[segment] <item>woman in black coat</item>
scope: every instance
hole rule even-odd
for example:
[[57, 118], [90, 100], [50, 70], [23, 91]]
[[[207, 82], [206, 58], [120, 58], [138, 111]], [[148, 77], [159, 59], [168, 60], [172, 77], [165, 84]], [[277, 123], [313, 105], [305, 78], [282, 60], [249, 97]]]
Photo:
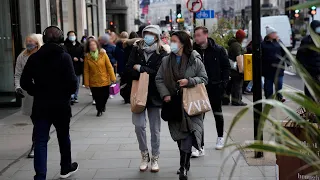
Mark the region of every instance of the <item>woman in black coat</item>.
[[73, 61], [74, 70], [77, 77], [78, 82], [78, 86], [76, 92], [72, 95], [71, 100], [71, 104], [79, 102], [78, 101], [78, 94], [80, 81], [80, 77], [83, 73], [84, 49], [81, 43], [77, 40], [77, 36], [75, 32], [74, 31], [70, 31], [67, 33], [67, 37], [64, 43], [65, 48], [70, 55]]
[[[162, 46], [160, 37], [161, 31], [159, 26], [155, 25], [150, 25], [145, 27], [142, 33], [144, 38], [144, 39], [136, 43], [131, 52], [126, 68], [129, 73], [132, 80], [139, 80], [140, 74], [143, 73], [149, 73], [149, 82], [144, 82], [149, 84], [148, 91], [147, 103], [146, 108], [143, 112], [138, 114], [134, 113], [132, 115], [132, 121], [135, 126], [135, 130], [136, 134], [138, 140], [142, 158], [140, 166], [140, 171], [147, 171], [149, 162], [151, 159], [151, 172], [159, 172], [158, 160], [160, 152], [159, 150], [160, 144], [160, 129], [161, 125], [160, 110], [162, 104], [162, 100], [156, 86], [155, 79], [157, 73], [160, 66], [162, 62], [162, 58], [167, 54], [164, 50]], [[151, 136], [152, 158], [150, 158], [147, 144], [146, 123], [146, 112], [148, 116]]]

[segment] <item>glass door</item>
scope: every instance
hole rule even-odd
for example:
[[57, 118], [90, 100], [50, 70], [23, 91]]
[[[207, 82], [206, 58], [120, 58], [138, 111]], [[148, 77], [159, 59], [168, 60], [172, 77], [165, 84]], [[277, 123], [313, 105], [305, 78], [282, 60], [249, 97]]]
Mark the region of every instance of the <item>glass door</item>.
[[[14, 46], [14, 40], [12, 28], [13, 26], [17, 26], [19, 24], [13, 24], [14, 16], [12, 20], [12, 15], [10, 9], [14, 12], [17, 9], [13, 9], [14, 5], [17, 1], [2, 0], [0, 8], [0, 20], [1, 24], [0, 33], [0, 83], [0, 104], [11, 104], [16, 102], [14, 83]], [[19, 37], [18, 39], [17, 41], [19, 41]]]

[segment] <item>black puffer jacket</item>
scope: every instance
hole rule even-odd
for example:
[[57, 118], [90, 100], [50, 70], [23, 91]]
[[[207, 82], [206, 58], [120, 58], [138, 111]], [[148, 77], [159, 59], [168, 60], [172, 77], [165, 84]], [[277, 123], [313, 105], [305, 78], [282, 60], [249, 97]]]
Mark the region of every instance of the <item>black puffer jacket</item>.
[[208, 39], [208, 47], [205, 49], [201, 49], [200, 45], [194, 44], [194, 50], [196, 50], [201, 56], [203, 62], [205, 66], [206, 70], [209, 80], [208, 84], [219, 84], [223, 82], [227, 82], [229, 80], [230, 70], [230, 65], [228, 57], [224, 48], [223, 47], [216, 44], [213, 39], [209, 38]]
[[[83, 74], [83, 62], [80, 61], [80, 58], [84, 59], [84, 48], [77, 40], [75, 45], [73, 45], [71, 41], [67, 39], [64, 44], [66, 50], [70, 55], [72, 59], [75, 72], [76, 75], [80, 75]], [[74, 58], [78, 58], [78, 61], [74, 61]]]
[[[161, 47], [160, 54], [157, 54], [155, 51], [152, 55], [147, 62], [144, 55], [144, 50], [139, 48], [140, 44], [145, 42], [141, 41], [137, 43], [137, 46], [134, 46], [130, 55], [128, 62], [126, 66], [126, 70], [131, 76], [129, 81], [135, 80], [139, 80], [140, 76], [140, 73], [148, 72], [149, 76], [149, 83], [148, 92], [147, 107], [161, 107], [162, 103], [162, 100], [158, 91], [157, 86], [156, 88], [155, 78], [160, 67], [162, 62], [162, 58], [166, 56], [167, 52], [162, 48]], [[139, 72], [133, 69], [133, 66], [136, 64], [141, 65], [140, 72]]]

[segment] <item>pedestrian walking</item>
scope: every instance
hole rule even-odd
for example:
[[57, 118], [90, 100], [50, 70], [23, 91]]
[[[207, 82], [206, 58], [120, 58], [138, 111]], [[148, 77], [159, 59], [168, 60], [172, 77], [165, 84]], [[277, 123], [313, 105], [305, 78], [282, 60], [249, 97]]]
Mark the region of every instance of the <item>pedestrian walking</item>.
[[[20, 82], [23, 89], [27, 91], [28, 94], [34, 97], [34, 101], [31, 118], [34, 124], [35, 146], [34, 166], [36, 174], [34, 177], [35, 180], [45, 180], [47, 171], [47, 143], [49, 138], [50, 128], [52, 124], [55, 126], [60, 149], [61, 159], [60, 163], [61, 167], [60, 176], [62, 178], [67, 178], [77, 171], [79, 166], [76, 162], [72, 163], [71, 158], [71, 146], [69, 130], [70, 126], [71, 111], [70, 100], [71, 95], [77, 90], [77, 79], [74, 71], [71, 57], [60, 44], [64, 41], [63, 33], [58, 27], [50, 26], [43, 33], [43, 40], [45, 44], [35, 53], [29, 57], [22, 74]], [[50, 101], [48, 101], [48, 96], [50, 96]]]
[[125, 68], [126, 63], [124, 54], [124, 50], [123, 43], [127, 40], [129, 36], [127, 32], [123, 31], [120, 35], [120, 36], [117, 42], [116, 41], [116, 46], [114, 52], [115, 59], [117, 60], [116, 69], [117, 67], [117, 72], [122, 79]]
[[[180, 153], [180, 157], [179, 180], [187, 180], [187, 174], [190, 169], [190, 160], [193, 145], [197, 150], [201, 150], [202, 135], [204, 130], [203, 121], [203, 114], [191, 117], [184, 111], [182, 103], [182, 88], [189, 88], [202, 83], [207, 84], [208, 80], [207, 74], [204, 65], [201, 60], [201, 56], [198, 52], [193, 50], [189, 35], [183, 31], [177, 31], [172, 34], [171, 41], [171, 54], [163, 59], [162, 64], [156, 76], [156, 82], [158, 90], [164, 102], [162, 113], [162, 118], [168, 122], [169, 129], [172, 139], [177, 142]], [[168, 108], [167, 112], [163, 111]]]
[[[89, 36], [85, 41], [84, 47], [85, 53], [86, 55], [86, 53], [90, 53], [90, 50], [86, 48], [87, 46], [87, 44], [90, 40], [95, 39], [96, 39], [95, 36]], [[96, 105], [96, 101], [95, 101], [94, 97], [92, 97], [93, 101], [92, 100], [92, 105]], [[90, 92], [89, 93], [91, 97], [92, 95], [92, 94], [91, 90], [89, 90]], [[85, 77], [84, 79], [84, 73], [83, 76], [83, 84], [84, 82]], [[101, 51], [105, 52], [104, 48], [103, 50], [102, 48]], [[85, 88], [85, 85], [84, 86]]]
[[77, 39], [77, 36], [75, 32], [74, 31], [70, 31], [67, 33], [67, 37], [64, 43], [64, 45], [67, 51], [70, 55], [73, 61], [73, 66], [77, 77], [78, 85], [76, 92], [71, 97], [71, 105], [72, 105], [79, 102], [78, 99], [79, 87], [81, 79], [81, 75], [83, 74], [83, 70], [84, 54], [84, 49], [83, 47]]
[[[266, 28], [266, 36], [263, 41], [261, 45], [262, 57], [262, 74], [265, 78], [264, 89], [266, 99], [267, 98], [271, 98], [274, 93], [273, 92], [274, 86], [273, 86], [275, 83], [275, 88], [277, 92], [282, 89], [283, 84], [284, 70], [285, 63], [278, 57], [284, 57], [285, 53], [279, 43], [280, 42], [276, 29], [268, 26]], [[277, 93], [277, 99], [282, 102], [285, 102], [285, 98], [279, 93]]]
[[90, 87], [94, 100], [96, 101], [97, 117], [100, 117], [106, 109], [106, 105], [109, 95], [109, 89], [111, 84], [116, 81], [116, 79], [113, 68], [110, 62], [109, 58], [106, 53], [100, 50], [100, 46], [97, 40], [92, 39], [88, 41], [86, 49], [88, 49], [90, 52], [85, 55], [84, 65], [84, 69], [85, 85], [88, 89]]
[[[32, 112], [33, 101], [33, 97], [31, 96], [25, 91], [21, 88], [20, 81], [22, 73], [27, 62], [30, 56], [39, 50], [43, 44], [42, 38], [42, 34], [31, 34], [26, 37], [25, 44], [24, 44], [26, 48], [25, 50], [21, 52], [17, 59], [15, 69], [15, 90], [18, 97], [22, 98], [22, 114], [27, 116], [31, 116]], [[28, 154], [28, 158], [33, 158], [34, 156], [34, 145], [35, 135], [36, 134], [32, 133], [32, 146], [29, 153]]]
[[160, 66], [163, 58], [166, 54], [161, 44], [161, 30], [159, 26], [155, 25], [149, 25], [143, 29], [142, 34], [144, 39], [136, 43], [136, 44], [133, 48], [126, 67], [131, 76], [132, 80], [139, 80], [140, 74], [145, 72], [149, 74], [149, 79], [148, 94], [146, 108], [142, 113], [138, 114], [132, 113], [132, 121], [135, 126], [135, 130], [136, 134], [138, 140], [142, 158], [140, 166], [140, 171], [145, 171], [148, 169], [148, 165], [150, 158], [147, 144], [146, 129], [146, 112], [149, 120], [150, 127], [151, 139], [152, 154], [151, 163], [151, 172], [158, 172], [159, 170], [158, 160], [160, 153], [159, 149], [160, 145], [160, 127], [161, 125], [160, 110], [162, 103], [159, 92], [158, 92], [155, 81], [155, 77]]
[[[304, 37], [298, 50], [297, 54], [297, 58], [310, 74], [319, 85], [320, 83], [320, 53], [313, 50], [308, 47], [315, 46], [315, 44], [311, 36], [309, 35], [305, 37]], [[313, 31], [319, 35], [320, 35], [320, 21], [316, 20], [313, 20], [310, 25]], [[305, 85], [304, 91], [306, 96], [310, 97], [310, 98], [314, 99], [306, 86]]]
[[234, 106], [246, 106], [247, 104], [242, 101], [242, 89], [244, 80], [243, 69], [243, 57], [244, 51], [242, 48], [242, 43], [243, 41], [246, 37], [246, 33], [242, 30], [241, 29], [236, 32], [236, 36], [235, 37], [230, 39], [228, 43], [229, 47], [228, 52], [229, 57], [232, 61], [237, 63], [237, 70], [232, 69], [231, 72], [231, 85], [232, 83], [231, 91], [231, 95], [232, 99], [231, 99], [233, 107]]
[[[195, 29], [195, 37], [194, 49], [201, 55], [208, 77], [207, 90], [213, 113], [215, 118], [217, 134], [218, 136], [216, 143], [216, 149], [221, 150], [224, 146], [223, 132], [224, 130], [224, 120], [222, 110], [222, 100], [223, 94], [229, 80], [230, 70], [230, 65], [228, 57], [224, 48], [215, 43], [213, 39], [208, 37], [208, 28], [201, 26], [196, 28]], [[202, 146], [200, 151], [196, 151], [192, 153], [192, 156], [197, 157], [205, 155], [204, 146], [204, 140], [202, 136]]]

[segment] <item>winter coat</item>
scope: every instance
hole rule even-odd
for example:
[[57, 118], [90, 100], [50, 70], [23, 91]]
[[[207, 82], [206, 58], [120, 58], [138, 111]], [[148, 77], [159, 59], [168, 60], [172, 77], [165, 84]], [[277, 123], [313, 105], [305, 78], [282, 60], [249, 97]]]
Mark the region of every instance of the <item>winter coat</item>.
[[34, 97], [33, 107], [31, 116], [33, 120], [47, 118], [71, 118], [70, 96], [74, 94], [77, 88], [77, 78], [75, 74], [71, 57], [64, 49], [63, 47], [57, 44], [47, 43], [40, 48], [37, 52], [30, 56], [24, 69], [20, 81], [21, 87]]
[[297, 57], [298, 60], [310, 74], [313, 78], [314, 77], [320, 81], [320, 53], [312, 50], [307, 47], [310, 46], [315, 46], [315, 45], [310, 35], [306, 37], [301, 41], [301, 45], [299, 49], [298, 48]]
[[270, 79], [274, 79], [278, 72], [277, 71], [279, 70], [279, 72], [278, 76], [284, 76], [284, 69], [282, 68], [279, 69], [279, 65], [280, 66], [284, 66], [285, 65], [283, 61], [281, 64], [281, 59], [277, 56], [283, 57], [285, 54], [283, 50], [278, 41], [274, 40], [275, 41], [266, 40], [266, 39], [262, 42], [261, 46], [262, 56], [261, 55], [262, 61], [262, 74], [265, 78]]
[[228, 57], [224, 48], [223, 47], [216, 44], [213, 39], [209, 38], [208, 39], [208, 45], [207, 49], [201, 49], [200, 45], [194, 44], [194, 50], [195, 50], [200, 54], [202, 58], [202, 62], [204, 63], [209, 80], [209, 84], [219, 84], [223, 82], [227, 82], [229, 80], [230, 72], [230, 65]]
[[[181, 131], [181, 121], [168, 121], [169, 130], [173, 140], [176, 141], [184, 139], [192, 133], [194, 133], [197, 143], [197, 149], [201, 147], [202, 136], [204, 128], [203, 123], [203, 115], [199, 115], [197, 116], [193, 116], [189, 118], [192, 128], [187, 132]], [[205, 83], [206, 85], [208, 82], [208, 77], [203, 62], [202, 64], [201, 55], [197, 51], [193, 51], [190, 57], [185, 74], [185, 79], [189, 79], [189, 83], [187, 87], [193, 87], [197, 84]], [[162, 59], [162, 64], [158, 72], [156, 77], [156, 81], [157, 87], [162, 99], [166, 96], [173, 96], [168, 89], [165, 84], [164, 80], [166, 69], [169, 65], [168, 66], [169, 60], [169, 56]], [[179, 112], [179, 110], [172, 109], [172, 113]], [[182, 103], [180, 107], [176, 108], [182, 108]]]
[[[244, 54], [244, 51], [241, 44], [235, 39], [237, 38], [231, 38], [228, 43], [229, 48], [228, 51], [228, 55], [229, 59], [235, 62], [237, 62], [236, 57]], [[238, 70], [237, 71], [233, 70], [231, 70], [231, 76], [239, 76], [240, 74]]]
[[[144, 43], [144, 41], [139, 41], [138, 44], [134, 46], [130, 55], [128, 62], [126, 66], [126, 70], [129, 74], [128, 75], [130, 79], [128, 80], [130, 81], [135, 80], [139, 80], [140, 76], [140, 73], [148, 72], [149, 76], [148, 96], [147, 101], [147, 107], [161, 107], [162, 103], [159, 92], [158, 92], [155, 81], [155, 78], [159, 68], [162, 62], [162, 58], [167, 55], [166, 51], [161, 47], [160, 52], [161, 53], [157, 55], [156, 50], [149, 58], [147, 62], [144, 55], [144, 50], [140, 49], [140, 45], [139, 43]], [[140, 72], [137, 72], [139, 71], [133, 69], [133, 66], [137, 64], [141, 65]]]
[[88, 52], [85, 56], [84, 67], [84, 82], [85, 86], [94, 87], [100, 87], [109, 86], [111, 83], [111, 81], [114, 82], [116, 81], [116, 76], [115, 78], [114, 70], [106, 53], [101, 51], [100, 50], [98, 60], [94, 60]]
[[[26, 55], [23, 50], [23, 52], [18, 56], [16, 63], [15, 70], [15, 89], [21, 88], [20, 83], [21, 76], [24, 68], [26, 64], [29, 57], [29, 55]], [[24, 115], [31, 116], [32, 113], [33, 97], [29, 95], [25, 90], [24, 92], [24, 98], [22, 98], [22, 114]]]
[[116, 46], [112, 44], [105, 44], [107, 45], [103, 45], [102, 47], [106, 52], [113, 67], [117, 62], [117, 58], [116, 60], [115, 55]]
[[114, 52], [115, 58], [117, 61], [117, 73], [121, 75], [124, 71], [126, 63], [124, 57], [125, 59], [124, 54], [123, 42], [122, 41], [118, 41], [116, 44], [115, 53]]
[[[84, 59], [84, 48], [77, 40], [75, 45], [69, 40], [67, 39], [64, 44], [66, 50], [70, 55], [72, 59], [75, 72], [76, 75], [78, 76], [82, 74], [83, 74], [83, 62], [80, 61], [80, 58]], [[74, 58], [77, 58], [78, 60], [79, 61], [74, 61]]]

